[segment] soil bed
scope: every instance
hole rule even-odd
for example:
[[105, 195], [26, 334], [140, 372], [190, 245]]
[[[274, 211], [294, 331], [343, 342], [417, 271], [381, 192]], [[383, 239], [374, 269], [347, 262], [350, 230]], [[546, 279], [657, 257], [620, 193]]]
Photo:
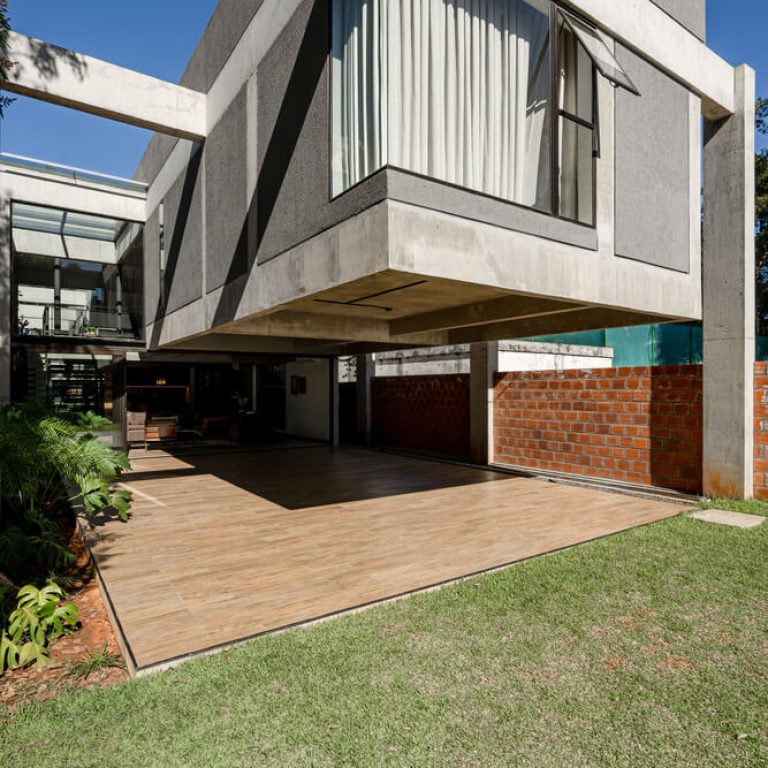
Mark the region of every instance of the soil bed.
[[[78, 611], [78, 627], [74, 632], [57, 640], [51, 648], [51, 662], [40, 670], [34, 665], [23, 669], [7, 671], [0, 679], [0, 707], [12, 710], [31, 700], [47, 700], [63, 692], [80, 688], [91, 689], [117, 686], [129, 679], [115, 634], [109, 619], [97, 581], [93, 576], [93, 567], [89, 552], [78, 529], [73, 527], [69, 534], [69, 546], [77, 559], [64, 579], [59, 580], [66, 593], [66, 601], [76, 604]], [[115, 655], [115, 663], [120, 665], [97, 670], [84, 679], [73, 674], [71, 663], [87, 658], [92, 653], [99, 653], [106, 646], [108, 653]]]

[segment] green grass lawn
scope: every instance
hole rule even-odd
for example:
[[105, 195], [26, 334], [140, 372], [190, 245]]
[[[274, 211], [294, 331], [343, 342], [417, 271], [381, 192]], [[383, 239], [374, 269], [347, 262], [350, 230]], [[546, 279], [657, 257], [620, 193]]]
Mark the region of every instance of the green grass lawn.
[[699, 503], [697, 506], [702, 509], [714, 509], [727, 510], [768, 517], [768, 501], [756, 500], [757, 499], [741, 500], [719, 499], [708, 499]]
[[578, 766], [693, 767], [768, 766], [768, 524], [746, 532], [680, 517], [670, 520], [355, 615], [252, 642], [237, 649], [110, 690], [63, 695], [54, 701], [29, 705], [0, 722], [0, 755], [8, 766], [72, 768], [291, 766], [524, 766], [570, 768]]

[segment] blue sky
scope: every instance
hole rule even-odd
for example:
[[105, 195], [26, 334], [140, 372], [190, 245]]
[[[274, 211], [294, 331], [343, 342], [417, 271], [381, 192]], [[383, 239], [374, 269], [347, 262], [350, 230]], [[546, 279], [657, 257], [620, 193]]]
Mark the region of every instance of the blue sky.
[[[216, 4], [216, 0], [133, 0], [130, 4], [105, 0], [10, 0], [12, 26], [18, 31], [174, 82], [178, 80]], [[149, 132], [27, 99], [18, 99], [0, 123], [0, 150], [129, 177], [132, 175], [150, 136]], [[747, 62], [758, 71], [758, 94], [768, 97], [768, 2], [764, 0], [708, 0], [708, 25], [709, 45], [732, 64]], [[759, 137], [760, 146], [768, 147], [768, 137]]]

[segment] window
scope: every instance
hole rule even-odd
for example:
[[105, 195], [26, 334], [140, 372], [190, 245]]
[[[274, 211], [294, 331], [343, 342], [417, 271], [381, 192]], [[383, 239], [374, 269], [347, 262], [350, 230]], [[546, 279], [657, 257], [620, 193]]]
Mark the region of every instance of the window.
[[594, 221], [594, 159], [599, 152], [596, 89], [597, 71], [615, 85], [635, 89], [596, 31], [548, 0], [491, 0], [470, 4], [460, 0], [332, 0], [332, 195], [338, 195], [387, 165], [591, 225]]
[[598, 72], [615, 85], [639, 94], [634, 85], [595, 30], [587, 26], [566, 11], [559, 8], [555, 15], [557, 46], [556, 54], [557, 142], [558, 151], [557, 208], [560, 217], [594, 226], [595, 218], [595, 160], [600, 154], [598, 107], [596, 81]]
[[563, 16], [557, 15], [557, 37], [558, 41], [556, 89], [558, 110], [558, 182], [557, 186], [558, 212], [561, 217], [591, 225], [594, 221], [594, 201], [595, 159], [600, 151], [597, 142], [597, 103], [595, 83], [595, 73], [592, 61]]
[[128, 340], [141, 338], [143, 327], [143, 226], [135, 223], [18, 202], [13, 202], [12, 209], [13, 275], [16, 334], [20, 336], [91, 337]]

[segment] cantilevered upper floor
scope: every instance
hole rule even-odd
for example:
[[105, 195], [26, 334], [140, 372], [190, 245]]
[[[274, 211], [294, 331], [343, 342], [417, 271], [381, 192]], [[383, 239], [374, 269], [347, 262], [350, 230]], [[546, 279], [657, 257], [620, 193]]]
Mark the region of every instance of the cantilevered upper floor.
[[148, 185], [144, 213], [145, 337], [149, 347], [326, 353], [489, 340], [702, 316], [702, 114], [713, 126], [749, 101], [749, 82], [705, 46], [705, 0], [573, 0], [568, 3], [540, 0], [221, 0], [178, 87], [129, 72], [118, 103], [106, 84], [120, 75], [103, 63], [54, 49], [57, 75], [42, 75], [33, 63], [42, 43], [14, 36], [21, 64], [10, 89], [158, 129], [135, 175]]

